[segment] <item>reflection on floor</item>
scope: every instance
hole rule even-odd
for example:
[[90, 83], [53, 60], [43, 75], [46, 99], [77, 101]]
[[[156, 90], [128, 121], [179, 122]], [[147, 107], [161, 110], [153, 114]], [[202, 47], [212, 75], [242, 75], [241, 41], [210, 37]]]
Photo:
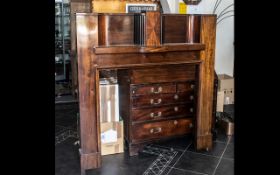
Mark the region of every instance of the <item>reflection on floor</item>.
[[[183, 138], [160, 142], [149, 145], [137, 156], [130, 157], [126, 152], [119, 154], [103, 156], [102, 159], [102, 168], [87, 171], [87, 175], [200, 175], [234, 175], [234, 137], [228, 137], [221, 133], [219, 133], [216, 140], [214, 141], [213, 150], [209, 151], [195, 151], [191, 138], [188, 136]], [[56, 137], [55, 154], [55, 175], [80, 175], [80, 166], [78, 148], [80, 147], [76, 144], [78, 140], [77, 135], [77, 123], [78, 103], [70, 103], [68, 104], [60, 104], [56, 105], [55, 118], [56, 124], [55, 131]]]

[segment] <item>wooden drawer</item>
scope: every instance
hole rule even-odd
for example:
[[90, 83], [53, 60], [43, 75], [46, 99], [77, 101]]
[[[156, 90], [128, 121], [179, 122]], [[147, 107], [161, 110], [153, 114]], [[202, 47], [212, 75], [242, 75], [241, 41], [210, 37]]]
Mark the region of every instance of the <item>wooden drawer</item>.
[[189, 104], [179, 105], [175, 105], [163, 107], [159, 107], [142, 109], [133, 109], [132, 112], [132, 121], [142, 121], [153, 120], [157, 120], [165, 118], [177, 117], [186, 116], [190, 116], [194, 114], [194, 108], [192, 103], [187, 103]]
[[137, 96], [132, 98], [132, 106], [135, 107], [150, 107], [162, 105], [180, 103], [189, 102], [193, 102], [194, 100], [194, 96], [192, 92], [185, 92], [187, 93], [171, 94], [161, 94], [155, 95], [141, 96]]
[[140, 95], [157, 94], [174, 93], [176, 93], [176, 84], [154, 84], [150, 85], [132, 85], [131, 88], [131, 94], [134, 96]]
[[136, 124], [132, 125], [132, 131], [134, 132], [131, 132], [132, 136], [132, 141], [141, 140], [146, 140], [164, 137], [183, 135], [189, 133], [193, 127], [192, 119], [178, 119], [176, 120], [170, 120], [158, 122], [154, 122], [142, 124]]
[[192, 82], [187, 82], [181, 83], [177, 83], [177, 91], [178, 93], [192, 91], [195, 89], [195, 82], [194, 81]]
[[172, 82], [177, 81], [182, 81], [195, 80], [195, 65], [172, 65], [168, 66], [165, 66], [149, 68], [145, 68], [133, 69], [131, 71], [131, 82], [132, 84], [151, 83]]

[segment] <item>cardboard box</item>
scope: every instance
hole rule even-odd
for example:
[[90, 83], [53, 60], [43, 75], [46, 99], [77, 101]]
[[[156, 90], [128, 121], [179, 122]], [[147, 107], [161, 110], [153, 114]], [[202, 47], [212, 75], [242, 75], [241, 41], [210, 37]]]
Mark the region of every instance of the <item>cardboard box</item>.
[[224, 100], [224, 92], [222, 91], [218, 91], [217, 94], [217, 104], [216, 111], [219, 112], [223, 112]]
[[119, 101], [118, 84], [109, 84], [105, 85], [100, 85], [100, 121], [101, 123], [110, 122], [116, 121], [117, 123], [119, 120]]
[[[111, 122], [101, 123], [101, 151], [101, 155], [106, 155], [120, 153], [124, 152], [124, 140], [123, 125], [123, 121], [118, 121], [120, 122]], [[116, 139], [114, 138], [109, 138], [109, 140], [117, 140], [114, 142], [102, 142], [102, 141], [107, 140], [102, 138], [102, 135], [106, 134], [106, 132], [108, 132], [112, 131], [112, 130], [117, 132]], [[108, 135], [106, 136], [110, 136], [112, 135]]]
[[219, 76], [218, 74], [218, 91], [223, 91], [224, 93], [224, 105], [229, 104], [234, 104], [234, 78], [228, 75], [224, 74], [220, 74]]

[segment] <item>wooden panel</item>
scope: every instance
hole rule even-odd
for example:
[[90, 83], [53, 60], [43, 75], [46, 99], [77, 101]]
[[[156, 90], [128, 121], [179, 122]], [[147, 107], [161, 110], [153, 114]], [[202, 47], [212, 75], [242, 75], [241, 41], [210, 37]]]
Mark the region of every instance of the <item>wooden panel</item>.
[[175, 117], [179, 117], [192, 116], [194, 113], [194, 107], [193, 103], [187, 103], [189, 104], [181, 105], [174, 105], [162, 107], [149, 108], [145, 109], [133, 109], [132, 112], [132, 116], [131, 116], [133, 121], [146, 121], [157, 120]]
[[198, 101], [198, 109], [196, 129], [196, 138], [195, 145], [196, 149], [212, 149], [212, 134], [211, 132], [213, 108], [214, 81], [214, 74], [215, 52], [216, 25], [216, 15], [206, 15], [201, 17], [201, 31], [200, 42], [206, 45], [205, 51], [201, 51], [201, 57], [200, 57], [203, 62], [201, 65], [199, 73]]
[[193, 65], [189, 65], [187, 66], [166, 66], [150, 68], [136, 69], [132, 70], [132, 83], [136, 84], [143, 83], [154, 83], [167, 82], [182, 81], [191, 80], [195, 80], [195, 66]]
[[192, 120], [190, 119], [178, 119], [176, 120], [172, 120], [157, 122], [148, 123], [144, 124], [134, 124], [132, 127], [133, 132], [132, 133], [133, 142], [137, 140], [147, 140], [157, 138], [172, 136], [181, 135], [191, 132], [192, 124]]
[[159, 84], [141, 85], [137, 85], [131, 86], [131, 93], [133, 96], [142, 95], [157, 94], [172, 93], [176, 93], [176, 84], [173, 84], [169, 83], [167, 84]]
[[92, 46], [97, 45], [97, 35], [98, 31], [97, 26], [97, 16], [88, 16], [77, 14], [76, 18], [77, 30], [77, 50], [78, 62], [79, 96], [80, 122], [81, 158], [81, 171], [84, 175], [86, 169], [97, 168], [101, 166], [101, 156], [96, 156], [89, 159], [82, 157], [88, 157], [85, 155], [100, 154], [100, 132], [99, 115], [97, 110], [98, 106], [97, 102], [99, 98], [98, 96], [99, 92], [98, 91], [97, 84], [99, 84], [98, 73], [94, 65], [96, 61], [94, 55], [92, 55]]
[[194, 102], [194, 94], [191, 92], [187, 92], [189, 93], [171, 94], [163, 94], [144, 96], [137, 96], [132, 98], [132, 106], [135, 107], [149, 107], [163, 105], [178, 103]]
[[161, 35], [160, 31], [161, 29], [161, 21], [160, 12], [146, 12], [146, 17], [145, 40], [145, 45], [148, 46], [157, 46], [161, 44], [161, 39], [160, 41]]
[[99, 26], [99, 34], [98, 32], [99, 38], [99, 45], [103, 45], [107, 46], [112, 45], [133, 44], [134, 42], [134, 17], [131, 15], [98, 15]]
[[162, 25], [163, 23], [162, 30], [162, 35], [163, 39], [162, 43], [185, 43], [186, 41], [186, 37], [187, 25], [186, 16], [182, 15], [184, 16], [175, 15], [177, 16], [169, 16], [165, 15], [167, 16], [162, 16]]
[[185, 92], [194, 91], [195, 87], [195, 83], [193, 80], [192, 82], [188, 82], [180, 83], [177, 84], [177, 92]]

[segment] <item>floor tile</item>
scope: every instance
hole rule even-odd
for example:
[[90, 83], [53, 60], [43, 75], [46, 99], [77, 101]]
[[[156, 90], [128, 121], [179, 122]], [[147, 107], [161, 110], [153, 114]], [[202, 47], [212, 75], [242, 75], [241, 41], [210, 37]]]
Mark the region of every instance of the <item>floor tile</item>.
[[213, 172], [215, 168], [218, 163], [219, 158], [214, 157], [210, 156], [203, 155], [191, 152], [185, 152], [184, 154], [174, 167], [176, 168], [188, 170], [209, 174], [213, 173]]
[[235, 144], [231, 143], [229, 144], [228, 144], [227, 148], [223, 156], [225, 158], [229, 158], [234, 159], [234, 145]]
[[176, 138], [163, 141], [159, 141], [154, 143], [154, 145], [159, 145], [165, 147], [171, 148], [183, 151], [188, 147], [186, 146], [189, 146], [192, 141], [193, 140], [192, 135], [186, 135], [188, 136], [180, 137]]
[[194, 144], [193, 144], [189, 147], [187, 151], [190, 151], [199, 153], [208, 155], [220, 157], [222, 154], [225, 148], [226, 144], [227, 143], [219, 142], [213, 142], [213, 149], [210, 151], [203, 150], [199, 151], [196, 151], [194, 147]]
[[[168, 175], [207, 175], [204, 173], [197, 172], [186, 170], [174, 168], [171, 168], [170, 170], [169, 168], [170, 172], [169, 171]], [[163, 175], [167, 175], [168, 174], [163, 174]]]
[[214, 175], [234, 175], [234, 161], [232, 160], [222, 159]]

